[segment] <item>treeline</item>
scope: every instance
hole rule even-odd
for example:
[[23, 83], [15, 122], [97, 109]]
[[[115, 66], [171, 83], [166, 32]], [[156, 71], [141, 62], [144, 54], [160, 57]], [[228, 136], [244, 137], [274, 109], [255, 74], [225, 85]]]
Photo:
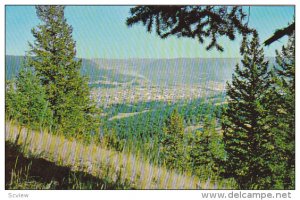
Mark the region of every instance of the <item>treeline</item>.
[[[210, 100], [205, 100], [204, 98], [186, 102], [173, 103], [161, 102], [142, 102], [134, 104], [122, 104], [114, 105], [108, 108], [102, 108], [105, 115], [101, 117], [101, 128], [99, 140], [100, 144], [105, 148], [112, 148], [118, 151], [134, 152], [148, 158], [150, 162], [160, 165], [164, 164], [161, 158], [160, 148], [163, 145], [159, 142], [163, 139], [165, 130], [165, 122], [176, 108], [183, 121], [181, 122], [185, 131], [186, 135], [194, 135], [197, 130], [202, 130], [205, 123], [209, 119], [215, 120], [215, 127], [219, 129], [221, 128], [219, 118], [222, 107], [214, 105]], [[132, 116], [125, 116], [118, 118], [113, 118], [119, 113], [132, 113], [136, 111], [136, 114]], [[187, 145], [187, 141], [183, 141], [184, 145]]]
[[[260, 45], [257, 32], [249, 29], [245, 24], [241, 24], [235, 21], [244, 13], [238, 7], [234, 7], [231, 13], [225, 14], [221, 6], [216, 13], [207, 8], [198, 12], [212, 14], [216, 17], [222, 13], [231, 19], [222, 23], [226, 27], [231, 20], [235, 27], [223, 30], [230, 39], [234, 31], [240, 31], [244, 36], [240, 50], [242, 57], [241, 66], [237, 65], [231, 81], [227, 86], [227, 99], [222, 111], [209, 104], [190, 104], [186, 106], [168, 107], [167, 111], [158, 105], [146, 105], [151, 107], [151, 111], [130, 118], [113, 121], [104, 120], [100, 128], [100, 111], [91, 99], [87, 79], [80, 74], [81, 61], [76, 59], [75, 43], [72, 37], [72, 27], [68, 25], [64, 16], [64, 6], [36, 6], [37, 14], [42, 23], [32, 30], [35, 42], [29, 45], [31, 49], [23, 67], [14, 81], [9, 81], [6, 86], [6, 118], [15, 120], [22, 125], [29, 126], [34, 129], [47, 128], [53, 133], [62, 134], [89, 142], [97, 142], [105, 148], [113, 148], [119, 151], [132, 151], [143, 157], [147, 157], [150, 162], [181, 172], [185, 171], [203, 178], [234, 179], [239, 189], [295, 189], [295, 34], [290, 35], [288, 43], [282, 50], [276, 52], [276, 66], [271, 66], [265, 58], [263, 49]], [[222, 50], [216, 41], [216, 34], [224, 33], [213, 23], [208, 25], [211, 30], [212, 41], [207, 49], [215, 48]], [[138, 16], [148, 17], [149, 13], [144, 13], [143, 8], [131, 11], [135, 17], [127, 22], [129, 25], [138, 22]], [[132, 107], [120, 106], [110, 110], [107, 115], [112, 116], [121, 110], [144, 111], [139, 107]], [[184, 128], [189, 125], [203, 125], [202, 129], [194, 132], [185, 132]], [[156, 10], [156, 15], [166, 11], [169, 17], [176, 13], [181, 7], [174, 9]], [[159, 26], [167, 22], [165, 18], [159, 18]], [[152, 26], [152, 21], [147, 21], [150, 30]], [[169, 23], [170, 29], [175, 28]], [[164, 34], [158, 30], [158, 34]], [[218, 131], [220, 125], [222, 130]]]
[[241, 189], [294, 189], [295, 185], [295, 33], [289, 36], [288, 44], [282, 47], [281, 52], [277, 51], [276, 61], [277, 65], [270, 71], [268, 69], [268, 62], [265, 60], [263, 48], [259, 44], [258, 34], [254, 32], [251, 42], [245, 39], [241, 46], [242, 66], [237, 65], [233, 78], [232, 83], [227, 85], [228, 106], [224, 111], [222, 117], [222, 127], [224, 135], [223, 139], [226, 153], [226, 156], [222, 163], [224, 167], [223, 176], [236, 178], [235, 179]]
[[29, 126], [36, 129], [47, 128], [56, 133], [60, 133], [88, 141], [90, 140], [92, 135], [99, 131], [99, 113], [93, 101], [89, 97], [90, 94], [87, 79], [80, 75], [81, 61], [75, 58], [76, 55], [75, 42], [72, 37], [72, 27], [68, 25], [64, 16], [64, 6], [36, 6], [36, 12], [38, 17], [43, 23], [32, 29], [32, 33], [35, 39], [34, 43], [30, 44], [30, 51], [26, 57], [24, 66], [20, 70], [15, 80], [8, 81], [6, 85], [6, 114], [7, 118], [17, 120], [20, 124]]
[[221, 137], [220, 133], [216, 131], [216, 118], [213, 114], [209, 115], [206, 115], [202, 132], [198, 130], [193, 133], [184, 133], [183, 119], [178, 112], [176, 108], [165, 122], [164, 133], [160, 142], [160, 159], [167, 168], [172, 169], [176, 169], [182, 172], [185, 171], [189, 172], [204, 179], [215, 178], [219, 178], [218, 175], [219, 170], [215, 161], [219, 158], [224, 158], [224, 149], [222, 145]]
[[291, 35], [287, 45], [282, 47], [281, 52], [277, 51], [276, 61], [277, 65], [269, 70], [268, 63], [265, 59], [263, 50], [260, 46], [256, 31], [250, 41], [245, 37], [241, 48], [242, 60], [242, 66], [237, 65], [232, 82], [227, 84], [227, 99], [228, 103], [224, 108], [221, 116], [222, 132], [216, 133], [216, 119], [210, 120], [205, 120], [203, 131], [198, 131], [193, 135], [183, 135], [183, 119], [176, 110], [171, 115], [165, 123], [166, 127], [162, 141], [162, 159], [169, 168], [176, 168], [180, 170], [190, 170], [198, 176], [213, 174], [222, 178], [233, 178], [240, 189], [294, 189], [295, 185], [295, 34]]
[[[209, 50], [215, 48], [220, 51], [224, 50], [218, 41], [220, 35], [233, 41], [238, 33], [244, 37], [240, 50], [242, 57], [242, 66], [237, 65], [231, 82], [227, 88], [228, 103], [222, 114], [222, 127], [225, 156], [219, 163], [222, 168], [221, 177], [230, 177], [235, 179], [240, 189], [295, 189], [295, 183], [295, 29], [294, 22], [289, 24], [287, 28], [277, 30], [272, 37], [264, 42], [267, 46], [285, 35], [289, 36], [289, 43], [282, 48], [281, 52], [277, 51], [276, 64], [272, 70], [268, 70], [269, 63], [265, 59], [263, 50], [259, 42], [256, 30], [248, 26], [249, 16], [241, 6], [181, 6], [136, 6], [130, 9], [131, 16], [127, 18], [126, 22], [128, 26], [140, 23], [145, 27], [147, 32], [155, 31], [160, 38], [166, 38], [171, 36], [184, 37], [196, 39], [202, 44], [206, 38], [211, 40], [206, 49]], [[253, 38], [249, 42], [249, 37]]]

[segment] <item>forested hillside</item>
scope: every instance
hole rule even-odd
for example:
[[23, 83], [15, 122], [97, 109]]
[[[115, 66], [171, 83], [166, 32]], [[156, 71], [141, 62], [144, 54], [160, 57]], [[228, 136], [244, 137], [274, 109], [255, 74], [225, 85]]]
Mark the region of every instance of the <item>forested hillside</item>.
[[[110, 55], [113, 58], [79, 58], [77, 44], [73, 35], [78, 29], [72, 27], [64, 10], [69, 6], [40, 5], [35, 7], [36, 15], [40, 23], [31, 30], [34, 41], [29, 43], [29, 50], [25, 57], [10, 55], [6, 55], [5, 106], [6, 132], [6, 175], [5, 184], [7, 189], [240, 189], [244, 190], [295, 189], [295, 58], [295, 33], [290, 24], [286, 40], [280, 49], [273, 48], [274, 54], [268, 54], [263, 42], [260, 37], [265, 34], [248, 24], [250, 15], [245, 6], [135, 6], [130, 9], [128, 18], [123, 18], [121, 29], [125, 27], [124, 31], [133, 30], [132, 26], [140, 25], [136, 38], [142, 45], [146, 37], [142, 35], [144, 27], [148, 33], [155, 32], [155, 39], [158, 44], [163, 39], [177, 36], [173, 42], [187, 42], [182, 38], [192, 40], [217, 58], [203, 57], [173, 58], [172, 51], [181, 50], [175, 48], [162, 58], [133, 58], [124, 52], [128, 56], [123, 59]], [[236, 53], [224, 59], [223, 53], [229, 49]], [[110, 32], [106, 39], [116, 37], [113, 42], [118, 41], [116, 33]], [[47, 175], [45, 171], [53, 167], [53, 175]], [[183, 46], [179, 47], [190, 51], [193, 47]], [[104, 43], [107, 54], [111, 46]], [[155, 51], [163, 53], [158, 46]]]

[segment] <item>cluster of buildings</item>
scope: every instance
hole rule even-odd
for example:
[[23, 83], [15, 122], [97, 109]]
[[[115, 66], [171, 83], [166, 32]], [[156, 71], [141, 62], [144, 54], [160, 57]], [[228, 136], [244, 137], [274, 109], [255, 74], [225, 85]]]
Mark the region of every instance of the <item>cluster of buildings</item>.
[[188, 85], [166, 86], [143, 85], [119, 86], [111, 88], [93, 88], [91, 92], [92, 97], [96, 99], [95, 100], [103, 105], [107, 105], [123, 103], [149, 102], [154, 101], [160, 101], [175, 102], [181, 100], [190, 100], [200, 98], [202, 97], [215, 95], [225, 90], [224, 84], [214, 82], [210, 82], [205, 85], [201, 86], [197, 85]]

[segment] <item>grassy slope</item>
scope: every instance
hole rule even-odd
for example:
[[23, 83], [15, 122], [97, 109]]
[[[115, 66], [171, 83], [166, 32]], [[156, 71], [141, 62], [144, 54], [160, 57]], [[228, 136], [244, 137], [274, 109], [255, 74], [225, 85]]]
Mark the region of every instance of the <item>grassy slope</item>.
[[109, 149], [103, 149], [93, 144], [88, 146], [76, 141], [72, 141], [61, 136], [50, 134], [46, 131], [40, 132], [24, 129], [26, 128], [21, 128], [9, 121], [6, 125], [6, 141], [9, 141], [21, 146], [22, 150], [27, 157], [34, 157], [54, 163], [58, 166], [67, 167], [72, 171], [86, 173], [98, 178], [109, 177], [112, 182], [113, 183], [121, 185], [130, 185], [131, 188], [144, 189], [203, 189], [232, 188], [231, 183], [214, 182], [213, 180], [201, 180], [189, 174], [179, 174], [174, 171], [169, 171], [164, 168], [151, 165], [147, 160], [142, 159], [137, 155], [117, 152]]
[[42, 158], [29, 157], [25, 157], [22, 153], [22, 148], [10, 142], [5, 142], [5, 188], [8, 189], [56, 189], [125, 189], [132, 189], [128, 185], [115, 183], [110, 180], [109, 177], [104, 177], [100, 179], [91, 175], [87, 173], [81, 172], [72, 172], [69, 167], [59, 166]]

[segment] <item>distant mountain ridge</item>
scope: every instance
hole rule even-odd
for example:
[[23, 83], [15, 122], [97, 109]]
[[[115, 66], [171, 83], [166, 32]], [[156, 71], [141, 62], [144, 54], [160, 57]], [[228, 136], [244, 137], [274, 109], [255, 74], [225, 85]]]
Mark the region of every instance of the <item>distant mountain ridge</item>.
[[216, 81], [222, 81], [231, 79], [232, 70], [236, 64], [240, 59], [233, 59], [191, 58], [177, 58], [175, 59], [139, 59], [117, 60], [95, 59], [91, 62], [95, 62], [95, 65], [103, 69], [112, 70], [116, 71], [120, 74], [124, 74], [133, 76], [143, 78], [148, 81], [155, 85], [197, 85], [202, 82], [204, 79]]
[[[82, 64], [81, 73], [84, 75], [89, 77], [91, 84], [100, 81], [105, 81], [121, 83], [128, 82], [139, 82], [137, 83], [145, 82], [154, 85], [197, 85], [202, 84], [207, 81], [223, 82], [231, 80], [232, 74], [237, 63], [240, 63], [240, 58], [185, 58], [163, 59], [101, 59], [98, 58], [94, 59], [82, 59]], [[14, 56], [6, 55], [6, 79], [9, 80], [13, 78], [18, 72], [24, 57], [20, 56]], [[274, 62], [274, 58], [269, 58], [270, 62]]]

